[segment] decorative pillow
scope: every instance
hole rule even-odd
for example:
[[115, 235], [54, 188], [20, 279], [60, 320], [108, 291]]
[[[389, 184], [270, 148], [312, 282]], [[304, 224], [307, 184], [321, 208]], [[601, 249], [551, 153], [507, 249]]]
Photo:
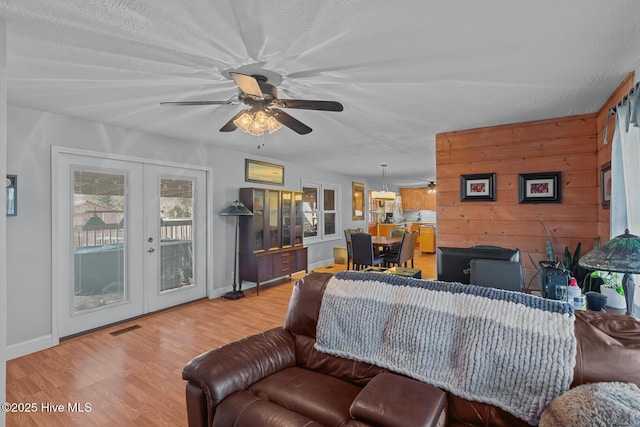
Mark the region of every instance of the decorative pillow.
[[541, 415], [539, 427], [566, 427], [613, 426], [617, 427], [626, 426], [640, 426], [640, 390], [636, 384], [617, 382], [599, 382], [601, 383], [584, 384], [571, 389], [555, 399], [545, 408]]

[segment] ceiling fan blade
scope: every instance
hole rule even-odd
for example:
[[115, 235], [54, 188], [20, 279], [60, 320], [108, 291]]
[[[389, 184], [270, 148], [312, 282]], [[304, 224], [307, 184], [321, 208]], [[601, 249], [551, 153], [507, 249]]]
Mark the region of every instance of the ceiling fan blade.
[[230, 75], [236, 84], [244, 94], [251, 95], [258, 98], [265, 98], [261, 90], [257, 81], [254, 77], [238, 73], [230, 72]]
[[312, 129], [303, 123], [281, 110], [276, 108], [270, 108], [269, 110], [272, 116], [279, 122], [283, 125], [291, 129], [297, 133], [302, 135], [310, 133]]
[[239, 112], [233, 117], [221, 128], [220, 127], [220, 132], [229, 132], [233, 131], [237, 129], [237, 127], [234, 122], [234, 120], [235, 120], [241, 116], [245, 111], [246, 110], [242, 110]]
[[282, 108], [304, 109], [311, 110], [336, 111], [337, 112], [343, 111], [343, 106], [341, 103], [334, 101], [301, 100], [296, 99], [277, 99], [272, 103]]
[[160, 105], [165, 106], [191, 106], [214, 105], [227, 105], [236, 104], [232, 101], [228, 100], [229, 101], [190, 101], [168, 102], [161, 102]]

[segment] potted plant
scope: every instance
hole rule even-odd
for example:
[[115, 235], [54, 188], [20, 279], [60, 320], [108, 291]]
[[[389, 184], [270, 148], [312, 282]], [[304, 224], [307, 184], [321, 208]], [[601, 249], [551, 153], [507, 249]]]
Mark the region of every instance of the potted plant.
[[595, 277], [599, 277], [602, 281], [600, 288], [600, 293], [608, 297], [607, 306], [618, 309], [626, 309], [626, 302], [622, 285], [622, 277], [616, 272], [594, 271], [590, 276]]
[[[548, 262], [555, 263], [556, 268], [563, 268], [569, 271], [572, 277], [574, 277], [584, 293], [588, 291], [599, 291], [600, 282], [597, 278], [590, 275], [588, 270], [579, 265], [579, 260], [581, 256], [581, 242], [578, 243], [575, 250], [572, 254], [567, 245], [565, 246], [563, 260], [557, 260], [553, 248], [550, 236], [546, 228], [543, 223], [543, 228], [546, 236], [545, 247], [545, 251]], [[594, 249], [598, 247], [600, 242], [600, 236], [595, 240]], [[531, 261], [538, 270], [540, 270], [540, 266], [534, 262], [530, 254], [529, 256]]]

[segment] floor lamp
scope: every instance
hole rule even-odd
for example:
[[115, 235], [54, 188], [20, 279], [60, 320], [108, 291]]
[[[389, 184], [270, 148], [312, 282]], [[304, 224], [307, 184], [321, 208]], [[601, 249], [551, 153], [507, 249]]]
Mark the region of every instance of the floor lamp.
[[236, 200], [219, 214], [223, 216], [235, 216], [235, 231], [234, 254], [233, 286], [232, 291], [228, 292], [223, 295], [224, 298], [234, 300], [239, 299], [245, 295], [237, 284], [237, 270], [238, 248], [238, 241], [239, 225], [238, 216], [250, 216], [254, 214], [239, 200]]
[[627, 314], [634, 316], [634, 301], [635, 285], [631, 274], [640, 274], [640, 237], [632, 234], [626, 229], [624, 234], [617, 236], [580, 258], [579, 263], [582, 267], [595, 270], [624, 273], [622, 285], [624, 291], [627, 309]]

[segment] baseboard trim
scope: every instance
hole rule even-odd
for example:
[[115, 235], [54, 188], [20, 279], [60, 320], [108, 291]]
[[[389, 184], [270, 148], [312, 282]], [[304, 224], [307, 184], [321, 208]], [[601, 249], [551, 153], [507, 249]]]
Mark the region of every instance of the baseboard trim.
[[325, 267], [325, 266], [333, 264], [334, 262], [333, 258], [329, 258], [331, 259], [324, 260], [308, 265], [309, 272], [317, 268]]
[[6, 346], [6, 358], [9, 360], [17, 358], [33, 353], [50, 348], [54, 346], [51, 334], [35, 338], [19, 343]]

